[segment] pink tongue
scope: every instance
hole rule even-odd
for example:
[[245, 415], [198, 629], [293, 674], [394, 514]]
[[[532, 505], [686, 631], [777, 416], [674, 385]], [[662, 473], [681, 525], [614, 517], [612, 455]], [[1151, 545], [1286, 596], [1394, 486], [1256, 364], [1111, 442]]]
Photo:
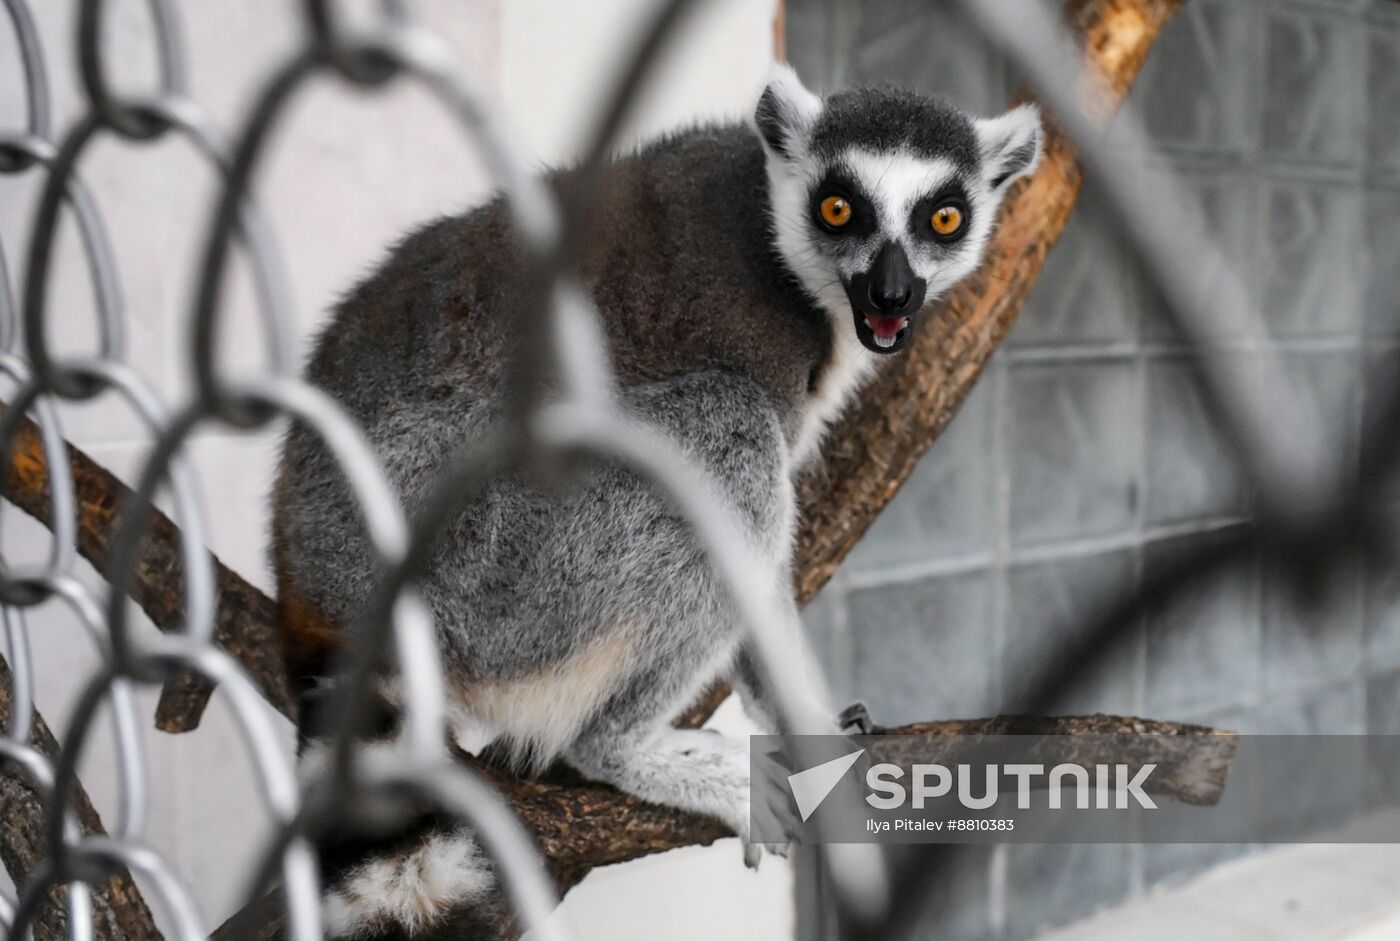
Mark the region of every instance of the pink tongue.
[[867, 323], [875, 335], [885, 339], [895, 336], [903, 326], [906, 318], [899, 316], [882, 316], [870, 314], [865, 316]]

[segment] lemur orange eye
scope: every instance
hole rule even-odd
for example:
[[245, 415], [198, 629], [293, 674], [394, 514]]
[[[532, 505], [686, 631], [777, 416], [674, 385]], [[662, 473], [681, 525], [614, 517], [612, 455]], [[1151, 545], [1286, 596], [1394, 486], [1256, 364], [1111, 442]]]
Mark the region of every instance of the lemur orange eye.
[[956, 205], [944, 204], [934, 210], [931, 216], [931, 227], [938, 236], [947, 237], [954, 235], [962, 228], [964, 220], [964, 214]]
[[850, 203], [842, 197], [833, 195], [824, 198], [820, 204], [820, 214], [822, 219], [827, 225], [838, 228], [847, 224], [851, 219], [853, 211]]

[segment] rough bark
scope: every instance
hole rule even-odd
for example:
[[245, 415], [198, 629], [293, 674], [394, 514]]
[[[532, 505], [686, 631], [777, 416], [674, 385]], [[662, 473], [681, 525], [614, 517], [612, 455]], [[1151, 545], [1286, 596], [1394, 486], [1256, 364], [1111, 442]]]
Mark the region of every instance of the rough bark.
[[[43, 796], [27, 773], [14, 763], [0, 760], [0, 858], [15, 884], [19, 886], [46, 854], [47, 807]], [[160, 937], [149, 910], [125, 869], [92, 886], [94, 933], [95, 939], [143, 939]], [[52, 887], [33, 926], [34, 937], [43, 941], [65, 939], [69, 937], [65, 887]], [[82, 787], [77, 788], [74, 809], [84, 835], [103, 834], [102, 822]], [[45, 721], [36, 715], [27, 744], [54, 762], [60, 749]], [[12, 718], [12, 677], [9, 665], [0, 658], [0, 727], [8, 728]]]

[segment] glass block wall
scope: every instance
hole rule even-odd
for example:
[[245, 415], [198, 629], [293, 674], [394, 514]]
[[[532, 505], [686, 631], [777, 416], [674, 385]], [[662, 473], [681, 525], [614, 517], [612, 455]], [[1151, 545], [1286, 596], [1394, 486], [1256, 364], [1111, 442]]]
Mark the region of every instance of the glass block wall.
[[[1024, 313], [961, 412], [806, 617], [841, 696], [865, 699], [881, 722], [994, 715], [1057, 642], [1072, 635], [1105, 597], [1238, 521], [1252, 501], [1157, 299], [1088, 190]], [[1380, 383], [1400, 379], [1400, 2], [1385, 0], [1191, 0], [1160, 41], [1132, 98], [1160, 150], [1153, 156], [1127, 155], [1148, 181], [1164, 168], [1179, 173], [1265, 306], [1270, 338], [1305, 397], [1326, 419], [1339, 468], [1346, 474]], [[1400, 573], [1354, 567], [1304, 600], [1258, 559], [1146, 617], [1105, 670], [1083, 682], [1061, 711], [1104, 711], [1204, 722], [1248, 732], [1400, 732]], [[921, 0], [786, 0], [788, 56], [807, 81], [828, 90], [880, 80], [928, 90], [985, 115], [1008, 103], [1016, 77], [941, 5]], [[927, 937], [1019, 939], [1195, 872], [1248, 846], [1024, 846], [972, 853]], [[1247, 374], [1256, 369], [1257, 348], [1223, 335], [1215, 352]]]

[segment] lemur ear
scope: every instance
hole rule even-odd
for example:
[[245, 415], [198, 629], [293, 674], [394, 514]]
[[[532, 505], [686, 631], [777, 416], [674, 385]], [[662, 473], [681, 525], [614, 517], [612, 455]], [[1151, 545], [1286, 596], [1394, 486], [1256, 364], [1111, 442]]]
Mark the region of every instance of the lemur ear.
[[822, 108], [821, 99], [805, 88], [791, 67], [784, 63], [775, 63], [765, 88], [759, 98], [754, 115], [754, 124], [768, 152], [779, 159], [792, 160], [805, 151], [808, 136]]
[[975, 125], [980, 144], [984, 175], [993, 192], [998, 192], [1015, 180], [1034, 171], [1041, 159], [1043, 147], [1043, 132], [1039, 109], [1034, 104], [1023, 104], [995, 118], [976, 120]]

